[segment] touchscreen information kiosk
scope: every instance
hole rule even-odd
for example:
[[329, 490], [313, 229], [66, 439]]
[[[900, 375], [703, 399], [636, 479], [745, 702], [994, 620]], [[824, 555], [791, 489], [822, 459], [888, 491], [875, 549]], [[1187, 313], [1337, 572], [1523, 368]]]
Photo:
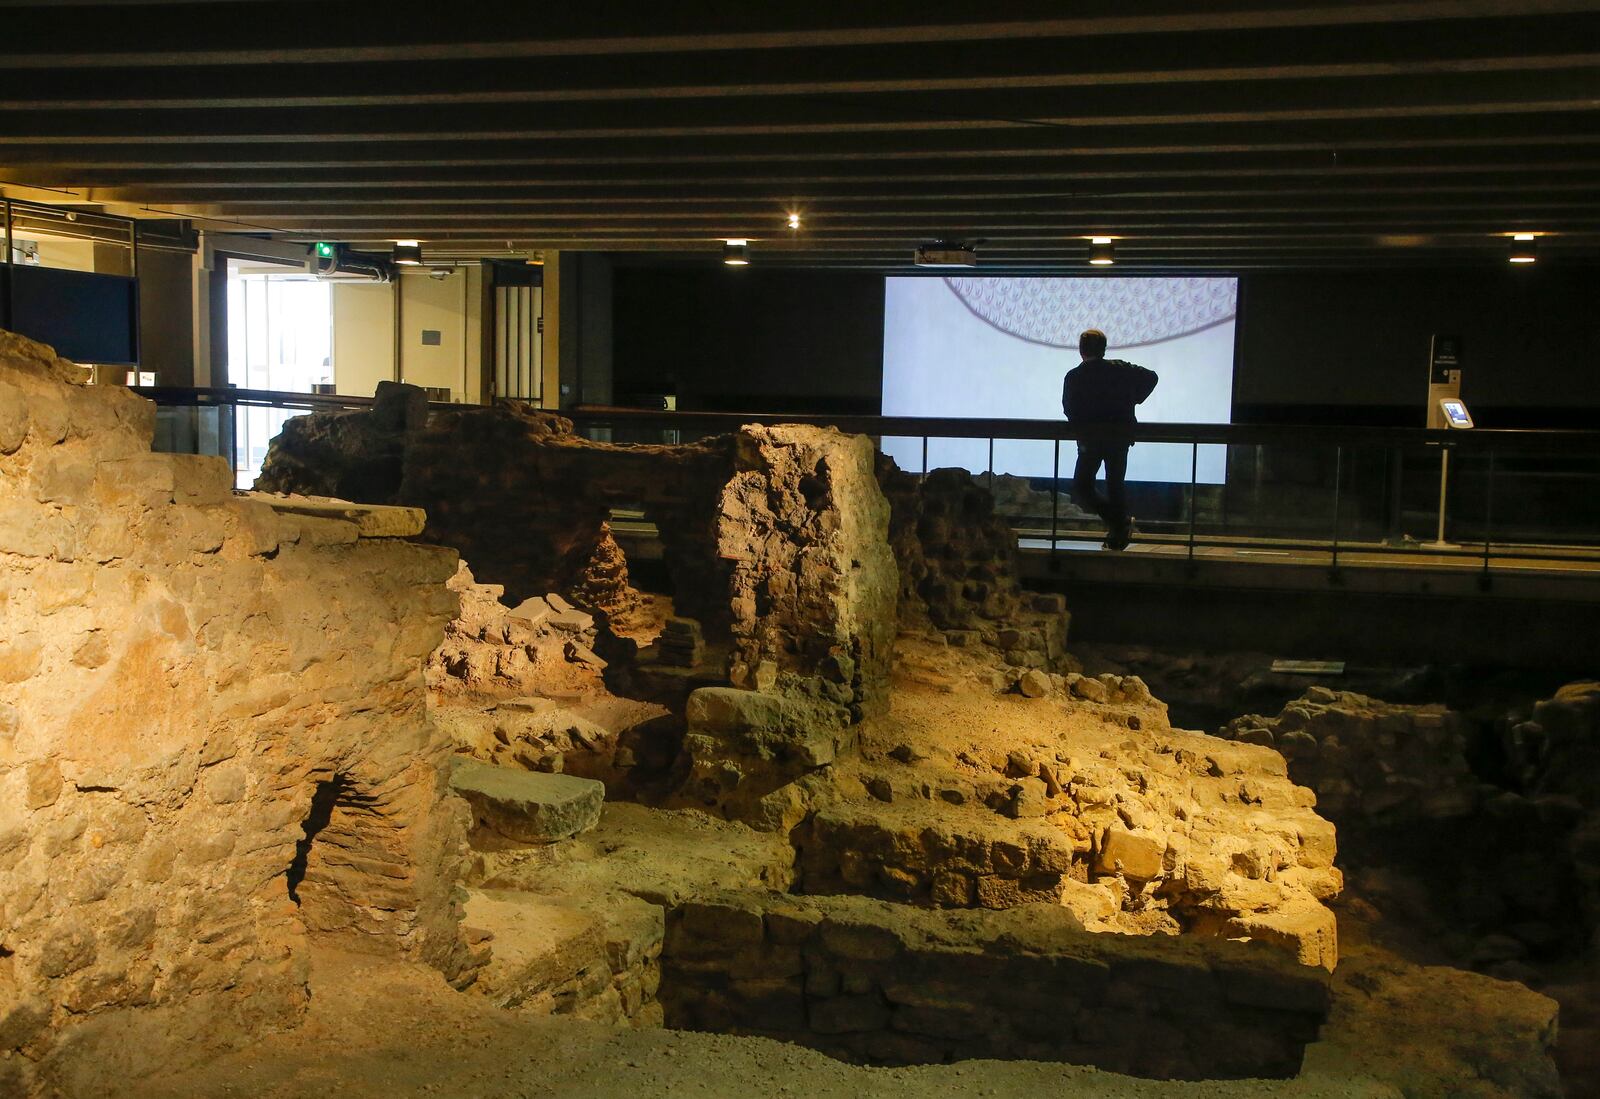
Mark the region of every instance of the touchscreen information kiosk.
[[1439, 405], [1446, 426], [1451, 429], [1469, 429], [1474, 426], [1469, 412], [1464, 402], [1458, 398], [1445, 398], [1440, 400]]

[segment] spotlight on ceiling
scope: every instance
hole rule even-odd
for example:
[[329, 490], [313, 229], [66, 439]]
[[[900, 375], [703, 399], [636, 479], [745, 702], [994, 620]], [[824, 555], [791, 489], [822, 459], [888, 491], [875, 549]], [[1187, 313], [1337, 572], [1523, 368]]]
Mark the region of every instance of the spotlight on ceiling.
[[789, 229], [794, 230], [801, 228], [801, 218], [800, 213], [792, 212], [787, 215], [787, 224]]
[[392, 257], [394, 263], [401, 265], [413, 266], [423, 264], [422, 253], [419, 240], [400, 240], [395, 242]]
[[726, 266], [749, 266], [749, 255], [748, 240], [742, 239], [729, 239], [724, 242], [723, 253], [723, 261]]
[[1115, 246], [1111, 237], [1095, 237], [1090, 240], [1089, 261], [1090, 265], [1105, 266], [1112, 265], [1115, 260], [1114, 256]]
[[1531, 264], [1537, 262], [1537, 235], [1530, 233], [1513, 234], [1508, 257], [1510, 264]]

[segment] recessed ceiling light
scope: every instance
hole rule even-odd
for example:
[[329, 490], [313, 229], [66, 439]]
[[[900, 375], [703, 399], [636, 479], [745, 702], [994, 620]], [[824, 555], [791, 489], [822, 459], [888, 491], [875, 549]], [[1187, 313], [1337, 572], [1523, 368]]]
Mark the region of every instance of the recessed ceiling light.
[[1511, 236], [1513, 240], [1519, 242], [1528, 242], [1537, 240], [1537, 234], [1531, 233], [1516, 233]]
[[1531, 264], [1537, 262], [1537, 242], [1533, 234], [1518, 234], [1513, 237], [1508, 256], [1509, 262], [1513, 264]]
[[790, 229], [795, 230], [801, 228], [801, 214], [790, 212], [787, 217], [787, 224]]
[[1113, 238], [1101, 236], [1103, 237], [1090, 237], [1091, 244], [1098, 245], [1108, 245], [1113, 243]]
[[726, 266], [745, 266], [749, 264], [748, 245], [748, 239], [736, 239], [725, 240], [723, 251], [723, 261]]
[[422, 251], [418, 240], [400, 240], [395, 242], [393, 253], [393, 260], [396, 264], [405, 265], [420, 265], [422, 261]]
[[1108, 266], [1114, 263], [1115, 246], [1109, 238], [1093, 238], [1089, 252], [1089, 264], [1099, 266]]

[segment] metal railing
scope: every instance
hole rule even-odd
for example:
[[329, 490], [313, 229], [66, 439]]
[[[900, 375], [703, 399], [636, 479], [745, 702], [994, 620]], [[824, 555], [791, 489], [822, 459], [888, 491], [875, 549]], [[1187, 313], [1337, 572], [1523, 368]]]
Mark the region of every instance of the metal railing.
[[[1459, 431], [1398, 428], [1232, 424], [1140, 424], [1121, 429], [1094, 428], [1095, 438], [1188, 452], [1168, 456], [1170, 466], [1186, 465], [1188, 477], [1129, 484], [1130, 505], [1140, 525], [1141, 539], [1192, 561], [1211, 551], [1245, 560], [1308, 554], [1336, 569], [1348, 563], [1408, 555], [1480, 567], [1486, 580], [1496, 567], [1569, 567], [1600, 561], [1600, 431], [1481, 430]], [[904, 472], [924, 477], [943, 465], [940, 452], [984, 456], [961, 466], [988, 487], [1024, 545], [1058, 551], [1099, 543], [1104, 525], [1075, 506], [1069, 490], [1075, 453], [1065, 447], [1084, 433], [1065, 421], [1039, 420], [683, 412], [588, 407], [564, 413], [587, 438], [617, 443], [676, 443], [730, 432], [747, 423], [801, 423], [865, 435], [900, 456]], [[256, 406], [310, 411], [370, 408], [373, 398], [250, 390], [161, 388], [140, 390], [171, 416]], [[1028, 475], [1008, 474], [1019, 448], [1032, 448]], [[194, 440], [199, 452], [233, 454], [219, 427], [213, 450]], [[160, 439], [157, 449], [191, 449], [185, 440]], [[1441, 465], [1449, 451], [1449, 482], [1441, 484]], [[1201, 475], [1202, 465], [1221, 473], [1209, 480]], [[435, 403], [438, 411], [474, 407]]]
[[[1186, 449], [1187, 479], [1129, 485], [1130, 508], [1139, 518], [1141, 540], [1177, 550], [1191, 563], [1206, 551], [1225, 551], [1240, 559], [1263, 559], [1268, 555], [1322, 555], [1331, 568], [1370, 558], [1438, 558], [1443, 565], [1476, 564], [1486, 576], [1497, 566], [1600, 564], [1600, 431], [1516, 429], [1434, 430], [1422, 428], [1232, 424], [1138, 424], [1123, 428], [1077, 428], [1065, 421], [832, 415], [810, 416], [585, 408], [567, 413], [588, 437], [635, 442], [679, 441], [736, 430], [743, 423], [806, 423], [896, 442], [903, 470], [924, 477], [938, 467], [939, 444], [953, 440], [980, 441], [985, 460], [961, 466], [990, 488], [1024, 544], [1056, 550], [1100, 542], [1104, 524], [1075, 506], [1070, 493], [1076, 441], [1087, 432], [1098, 441]], [[1037, 443], [1048, 452], [1030, 476], [1006, 475], [996, 460], [997, 443]], [[1205, 448], [1220, 450], [1221, 476], [1209, 484], [1200, 475], [1203, 456], [1215, 467], [1219, 456]], [[1447, 483], [1440, 478], [1446, 452], [1450, 455]]]

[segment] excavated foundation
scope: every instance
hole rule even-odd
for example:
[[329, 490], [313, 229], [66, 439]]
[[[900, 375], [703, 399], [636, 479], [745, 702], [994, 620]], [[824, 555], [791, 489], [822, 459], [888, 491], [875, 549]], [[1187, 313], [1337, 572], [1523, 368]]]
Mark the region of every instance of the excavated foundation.
[[1288, 1077], [1299, 1071], [1305, 1045], [1315, 1038], [1328, 1010], [1327, 973], [1292, 963], [1270, 947], [1091, 934], [1059, 905], [1033, 905], [995, 913], [937, 913], [854, 897], [810, 898], [744, 892], [690, 902], [670, 912], [659, 993], [668, 1026], [770, 1037], [814, 1048], [846, 1061], [884, 1065], [940, 1063], [973, 1058], [1060, 1061], [1153, 1078]]

